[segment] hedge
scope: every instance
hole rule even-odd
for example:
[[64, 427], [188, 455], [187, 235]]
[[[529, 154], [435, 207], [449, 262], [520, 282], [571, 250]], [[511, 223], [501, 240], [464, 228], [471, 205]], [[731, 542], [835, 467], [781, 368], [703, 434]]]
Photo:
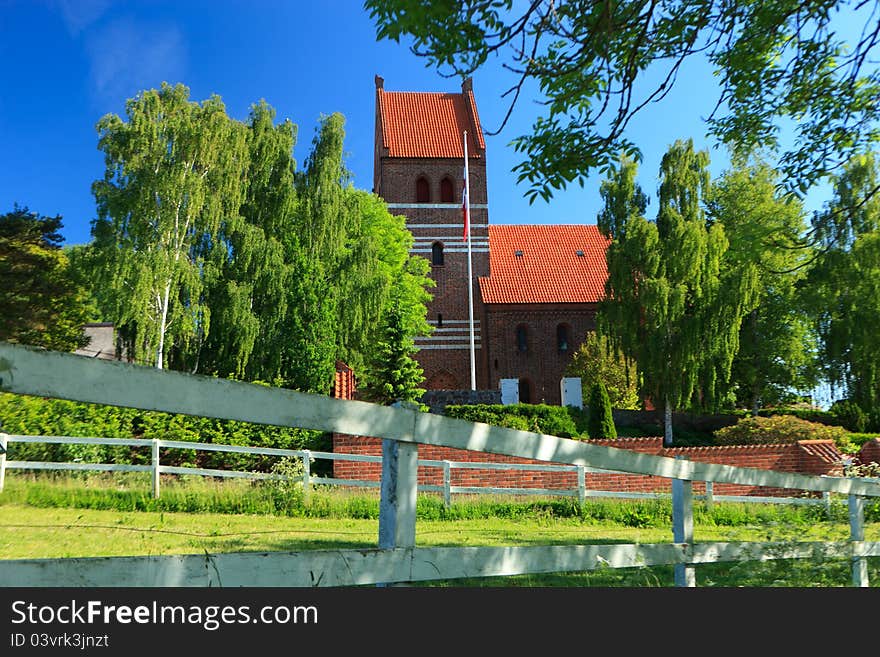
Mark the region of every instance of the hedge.
[[497, 404], [493, 405], [452, 405], [445, 407], [445, 415], [456, 418], [519, 430], [532, 431], [562, 437], [576, 437], [586, 433], [587, 427], [587, 413], [576, 408], [567, 406], [519, 404], [505, 405]]
[[[164, 439], [170, 440], [288, 449], [332, 450], [329, 435], [315, 431], [134, 409], [0, 393], [0, 430], [8, 434], [81, 437]], [[71, 445], [10, 443], [9, 458], [13, 460], [44, 461], [72, 461], [132, 464], [150, 463], [150, 448], [97, 445]], [[161, 463], [172, 466], [269, 471], [278, 457], [176, 449], [166, 449], [161, 452]]]

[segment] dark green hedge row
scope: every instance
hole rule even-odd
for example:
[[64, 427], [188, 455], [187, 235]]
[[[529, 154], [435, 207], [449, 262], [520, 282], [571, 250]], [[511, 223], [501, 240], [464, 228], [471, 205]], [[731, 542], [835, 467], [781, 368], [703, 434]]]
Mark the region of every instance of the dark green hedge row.
[[[319, 451], [331, 451], [330, 437], [320, 432], [117, 407], [0, 393], [0, 431], [9, 434], [54, 436], [160, 439], [287, 449], [309, 449]], [[148, 464], [151, 456], [149, 447], [124, 447], [96, 445], [18, 444], [10, 443], [9, 458], [13, 460], [44, 461], [72, 461], [135, 464]], [[269, 471], [278, 457], [243, 455], [191, 450], [163, 449], [160, 456], [163, 464], [173, 466]]]
[[450, 405], [445, 408], [445, 415], [456, 418], [514, 429], [532, 431], [562, 437], [574, 437], [587, 433], [588, 412], [571, 407], [545, 405], [515, 404], [512, 405]]

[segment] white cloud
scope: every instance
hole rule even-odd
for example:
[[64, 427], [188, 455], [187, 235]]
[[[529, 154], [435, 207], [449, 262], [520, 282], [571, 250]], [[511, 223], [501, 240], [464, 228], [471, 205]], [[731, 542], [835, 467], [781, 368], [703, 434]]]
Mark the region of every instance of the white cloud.
[[77, 36], [85, 29], [100, 19], [111, 5], [112, 0], [55, 0], [55, 4], [59, 8], [67, 30], [73, 36]]
[[186, 65], [186, 52], [185, 41], [177, 26], [166, 24], [151, 24], [126, 18], [121, 18], [89, 30], [85, 35], [85, 48], [91, 65], [91, 82], [97, 101], [103, 105], [108, 102], [119, 103], [144, 89], [159, 87], [162, 81], [173, 83], [181, 81]]

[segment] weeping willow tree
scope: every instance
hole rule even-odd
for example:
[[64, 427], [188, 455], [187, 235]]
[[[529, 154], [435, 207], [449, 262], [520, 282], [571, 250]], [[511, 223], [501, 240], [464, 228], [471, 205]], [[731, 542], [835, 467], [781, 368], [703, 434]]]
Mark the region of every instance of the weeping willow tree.
[[718, 380], [727, 378], [736, 349], [741, 319], [754, 302], [754, 272], [745, 272], [738, 280], [726, 279], [721, 268], [728, 243], [721, 225], [707, 223], [701, 203], [709, 186], [708, 153], [694, 151], [692, 141], [677, 141], [664, 155], [660, 168], [659, 209], [655, 223], [646, 219], [647, 198], [636, 182], [637, 165], [625, 157], [601, 186], [604, 207], [598, 218], [599, 229], [611, 240], [607, 254], [609, 277], [606, 283], [606, 297], [600, 307], [599, 328], [623, 354], [636, 361], [643, 394], [664, 409], [664, 444], [672, 445], [672, 411], [692, 404], [695, 396], [700, 404], [710, 404]]
[[880, 403], [880, 310], [880, 199], [877, 195], [878, 181], [876, 161], [873, 153], [853, 158], [835, 182], [834, 197], [824, 210], [813, 217], [813, 228], [821, 244], [821, 252], [808, 276], [804, 291], [812, 306], [820, 342], [819, 361], [824, 375], [833, 386], [867, 413], [875, 413]]
[[815, 385], [815, 341], [810, 319], [798, 289], [804, 280], [807, 264], [814, 253], [802, 243], [806, 230], [802, 203], [794, 196], [780, 192], [778, 172], [758, 158], [747, 159], [734, 156], [732, 167], [714, 182], [708, 210], [713, 220], [722, 224], [730, 244], [724, 260], [728, 275], [739, 276], [741, 272], [756, 268], [758, 277], [758, 302], [743, 320], [740, 331], [738, 352], [735, 357], [728, 388], [738, 407], [751, 409], [755, 413], [764, 405], [782, 402], [797, 390], [806, 390]]
[[202, 104], [189, 101], [187, 87], [163, 85], [161, 90], [144, 92], [127, 104], [127, 121], [109, 114], [98, 125], [107, 162], [105, 178], [93, 186], [99, 209], [89, 253], [105, 316], [119, 326], [134, 358], [163, 367], [271, 383], [307, 391], [328, 392], [337, 358], [358, 369], [372, 360], [395, 287], [409, 336], [428, 333], [425, 317], [428, 294], [427, 260], [408, 256], [413, 240], [400, 217], [393, 217], [377, 196], [353, 188], [343, 160], [344, 119], [339, 113], [322, 118], [302, 171], [297, 171], [293, 155], [297, 131], [290, 120], [275, 124], [275, 111], [264, 102], [253, 105], [247, 122], [232, 120], [216, 95]]

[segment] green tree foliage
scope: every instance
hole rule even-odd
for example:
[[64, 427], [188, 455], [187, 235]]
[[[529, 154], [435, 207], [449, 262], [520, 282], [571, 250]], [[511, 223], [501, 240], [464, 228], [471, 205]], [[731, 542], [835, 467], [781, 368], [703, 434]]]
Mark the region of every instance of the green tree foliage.
[[778, 173], [760, 159], [749, 160], [734, 157], [732, 168], [714, 181], [708, 211], [710, 219], [722, 225], [729, 243], [724, 262], [726, 274], [737, 278], [756, 270], [758, 278], [758, 303], [743, 319], [739, 336], [739, 350], [734, 359], [729, 386], [737, 407], [756, 410], [765, 405], [774, 405], [786, 400], [794, 389], [806, 390], [817, 384], [814, 368], [815, 341], [810, 319], [798, 294], [798, 288], [805, 276], [805, 266], [813, 253], [803, 243], [806, 227], [801, 203], [795, 196], [780, 191]]
[[86, 292], [77, 282], [71, 270], [68, 257], [61, 248], [62, 238], [59, 232], [63, 225], [61, 216], [42, 216], [15, 205], [13, 210], [0, 216], [0, 327], [0, 340], [40, 346], [59, 351], [71, 351], [87, 345], [88, 341], [83, 332], [83, 324], [90, 320], [91, 307]]
[[636, 164], [625, 157], [600, 189], [605, 205], [597, 220], [601, 232], [612, 240], [607, 252], [609, 277], [606, 283], [606, 298], [600, 305], [600, 331], [610, 337], [613, 347], [636, 361], [644, 394], [665, 410], [664, 443], [672, 444], [672, 410], [692, 405], [713, 406], [718, 382], [727, 380], [738, 343], [741, 318], [754, 307], [756, 275], [753, 269], [744, 271], [739, 277], [725, 276], [721, 266], [728, 244], [721, 224], [708, 224], [701, 206], [709, 184], [707, 152], [694, 152], [692, 142], [677, 141], [665, 154], [660, 169], [659, 208], [656, 223], [645, 219], [646, 198], [636, 182]]
[[417, 403], [426, 390], [419, 387], [424, 379], [422, 368], [413, 356], [416, 351], [413, 339], [406, 329], [406, 314], [398, 294], [393, 294], [374, 357], [367, 368], [363, 390], [364, 397], [370, 401], [386, 405], [399, 401]]
[[275, 124], [275, 111], [263, 101], [254, 105], [246, 122], [229, 119], [218, 96], [201, 104], [189, 101], [187, 87], [163, 85], [162, 89], [143, 92], [127, 103], [128, 122], [110, 114], [99, 122], [100, 146], [107, 156], [107, 174], [93, 186], [100, 214], [93, 227], [94, 241], [82, 258], [99, 279], [100, 300], [107, 317], [117, 324], [135, 359], [187, 371], [269, 382], [306, 391], [326, 393], [331, 385], [335, 361], [341, 358], [357, 369], [375, 358], [380, 332], [391, 303], [391, 289], [397, 284], [402, 323], [409, 336], [427, 333], [428, 262], [408, 255], [413, 240], [401, 217], [393, 217], [379, 197], [353, 188], [343, 161], [344, 119], [339, 113], [322, 118], [303, 168], [297, 172], [293, 154], [297, 132], [290, 120]]
[[189, 353], [196, 351], [210, 330], [210, 308], [205, 302], [204, 287], [218, 276], [217, 263], [225, 246], [220, 239], [220, 228], [240, 221], [245, 158], [245, 132], [227, 117], [222, 101], [215, 95], [201, 104], [188, 101], [189, 90], [182, 85], [163, 84], [161, 89], [145, 91], [126, 102], [127, 121], [111, 113], [98, 121], [99, 148], [105, 155], [106, 175], [92, 186], [99, 214], [93, 226], [97, 283], [105, 292], [114, 322], [129, 341], [129, 353], [137, 360], [164, 368], [172, 346]]
[[588, 429], [590, 439], [615, 439], [617, 435], [613, 419], [612, 409], [607, 390], [602, 382], [598, 381], [592, 387], [590, 395]]
[[[531, 134], [518, 137], [513, 144], [525, 157], [515, 169], [528, 184], [527, 197], [548, 199], [557, 190], [598, 170], [608, 173], [622, 151], [638, 160], [638, 148], [624, 136], [632, 116], [666, 96], [683, 64], [704, 56], [716, 72], [718, 105], [707, 121], [709, 130], [720, 142], [734, 145], [740, 154], [778, 146], [779, 125], [788, 120], [794, 125], [795, 147], [780, 156], [783, 183], [791, 191], [802, 192], [878, 137], [880, 77], [874, 67], [878, 37], [875, 9], [855, 0], [781, 0], [774, 2], [739, 2], [717, 1], [681, 2], [539, 0], [516, 4], [511, 0], [468, 0], [425, 5], [421, 0], [366, 0], [366, 6], [377, 26], [378, 37], [393, 40], [410, 39], [410, 49], [447, 75], [469, 76], [491, 58], [513, 74], [508, 117], [524, 89], [537, 89], [545, 111], [533, 124]], [[864, 26], [848, 43], [838, 15]]]
[[607, 337], [600, 335], [594, 331], [588, 331], [585, 338], [574, 355], [565, 375], [581, 377], [584, 394], [584, 402], [589, 405], [589, 395], [595, 383], [604, 383], [612, 408], [636, 410], [640, 408], [639, 390], [636, 377], [638, 368], [634, 362], [625, 358], [622, 354], [613, 350]]
[[869, 414], [880, 406], [880, 333], [876, 330], [880, 322], [880, 198], [871, 191], [877, 188], [878, 178], [874, 155], [865, 155], [853, 159], [836, 180], [834, 197], [824, 210], [813, 217], [813, 228], [823, 246], [809, 275], [805, 292], [810, 299], [820, 339], [819, 361], [825, 377], [849, 399]]

